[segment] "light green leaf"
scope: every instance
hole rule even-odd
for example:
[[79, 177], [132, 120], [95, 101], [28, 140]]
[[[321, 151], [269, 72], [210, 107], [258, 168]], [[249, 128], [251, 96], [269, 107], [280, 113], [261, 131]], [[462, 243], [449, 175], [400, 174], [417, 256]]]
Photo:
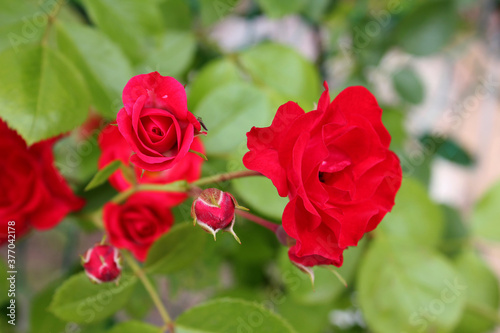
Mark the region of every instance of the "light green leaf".
[[[346, 288], [330, 270], [325, 267], [313, 267], [315, 279], [313, 288], [309, 276], [301, 271], [294, 265], [290, 261], [287, 253], [288, 249], [283, 247], [280, 257], [280, 263], [281, 276], [289, 294], [297, 303], [306, 305], [329, 304], [337, 298]], [[361, 241], [357, 247], [351, 247], [344, 252], [344, 265], [339, 268], [331, 266], [335, 270], [347, 281], [348, 285], [352, 282], [360, 258], [363, 251], [365, 242]]]
[[432, 202], [423, 186], [416, 180], [409, 178], [404, 178], [400, 189], [397, 194], [394, 206], [392, 212], [389, 212], [374, 232], [386, 235], [392, 238], [427, 246], [435, 246], [439, 244], [444, 227], [444, 222], [442, 213], [438, 206]]
[[85, 191], [88, 191], [92, 189], [97, 187], [105, 182], [115, 171], [119, 169], [122, 164], [121, 160], [113, 160], [104, 167], [97, 172], [89, 183], [85, 188]]
[[176, 322], [176, 333], [232, 333], [237, 332], [282, 333], [293, 333], [295, 331], [284, 319], [260, 305], [253, 303], [241, 300], [225, 298], [207, 302], [190, 309], [179, 316]]
[[200, 12], [202, 24], [205, 26], [209, 26], [223, 18], [233, 12], [239, 1], [240, 0], [199, 0], [200, 6]]
[[273, 18], [279, 18], [291, 14], [299, 12], [307, 3], [307, 0], [290, 0], [286, 1], [278, 0], [257, 0], [258, 3], [263, 10], [266, 15]]
[[112, 333], [160, 333], [165, 332], [161, 328], [149, 324], [136, 321], [129, 321], [127, 322], [123, 322], [115, 326], [107, 332]]
[[358, 288], [360, 305], [367, 323], [373, 332], [379, 333], [423, 332], [451, 332], [459, 321], [465, 305], [466, 296], [465, 291], [467, 286], [460, 282], [460, 276], [450, 264], [440, 255], [433, 251], [417, 247], [411, 243], [404, 241], [396, 241], [384, 238], [379, 238], [373, 243], [361, 263], [358, 273]]
[[92, 21], [117, 44], [118, 44], [134, 64], [138, 63], [147, 56], [147, 37], [161, 33], [164, 28], [157, 0], [145, 0], [141, 1], [131, 0], [82, 0], [89, 14]]
[[132, 70], [129, 62], [120, 49], [98, 30], [83, 25], [69, 24], [57, 24], [57, 41], [60, 50], [78, 66], [84, 76], [91, 93], [92, 103], [101, 114], [110, 118], [115, 118], [118, 111], [121, 105], [121, 95], [123, 88], [127, 82], [132, 76]]
[[488, 332], [492, 331], [495, 326], [495, 321], [493, 318], [498, 318], [499, 298], [499, 292], [498, 279], [482, 259], [475, 252], [469, 251], [463, 253], [456, 261], [456, 266], [463, 278], [461, 282], [468, 287], [465, 292], [466, 296], [466, 310], [458, 326], [455, 328], [454, 333], [465, 333]]
[[86, 118], [90, 102], [89, 95], [83, 79], [77, 68], [58, 52], [44, 46], [29, 46], [21, 48], [17, 52], [13, 49], [7, 50], [0, 54], [0, 76], [9, 80], [0, 80], [0, 116], [25, 139], [28, 145], [55, 136], [73, 129], [82, 123]]
[[472, 218], [472, 231], [478, 236], [490, 240], [500, 242], [500, 228], [498, 223], [500, 214], [500, 182], [498, 182], [481, 198], [474, 208]]
[[298, 103], [307, 111], [312, 110], [320, 95], [320, 80], [318, 72], [314, 65], [304, 58], [294, 50], [286, 46], [278, 44], [267, 43], [259, 45], [241, 53], [239, 57], [242, 67], [246, 69], [252, 79], [258, 84], [262, 86], [271, 88], [283, 96], [283, 104], [290, 100]]
[[0, 52], [11, 47], [17, 52], [23, 45], [34, 44], [40, 41], [47, 24], [47, 18], [54, 8], [55, 1], [46, 1], [26, 0], [22, 1], [14, 0], [2, 0], [0, 3]]
[[405, 118], [405, 114], [399, 110], [387, 107], [383, 107], [382, 120], [384, 125], [390, 133], [391, 137], [391, 150], [395, 150], [402, 149], [407, 137], [407, 134], [404, 125]]
[[157, 71], [165, 76], [172, 76], [177, 77], [185, 73], [185, 72], [192, 62], [193, 60], [196, 49], [196, 42], [192, 33], [188, 32], [168, 32], [156, 38], [156, 47], [148, 53], [146, 60], [138, 67], [139, 72], [148, 73], [148, 72]]
[[174, 226], [170, 231], [158, 239], [149, 250], [145, 265], [147, 272], [167, 274], [188, 267], [203, 255], [206, 240], [210, 237], [199, 228], [194, 226], [190, 223], [183, 223]]
[[407, 67], [400, 70], [393, 76], [393, 84], [396, 91], [400, 96], [403, 99], [413, 104], [418, 104], [422, 102], [424, 98], [424, 87], [422, 81], [413, 69]]
[[246, 134], [251, 128], [251, 126], [265, 126], [271, 122], [271, 112], [268, 99], [266, 95], [258, 89], [246, 83], [236, 83], [223, 86], [213, 91], [202, 100], [195, 111], [196, 115], [202, 117], [204, 123], [208, 129], [208, 134], [204, 141], [207, 154], [230, 154], [242, 144], [246, 143]]
[[57, 290], [54, 295], [50, 308], [51, 311], [60, 318], [69, 321], [87, 324], [102, 320], [112, 315], [120, 309], [125, 306], [132, 292], [137, 280], [134, 276], [122, 276], [118, 286], [113, 283], [93, 284], [86, 275], [82, 272], [65, 281]]
[[188, 95], [188, 105], [190, 110], [195, 109], [200, 101], [211, 92], [216, 89], [229, 83], [242, 82], [242, 78], [235, 63], [227, 58], [215, 60], [204, 66], [197, 76], [195, 78], [190, 87]]
[[232, 180], [232, 184], [237, 192], [239, 198], [249, 205], [252, 211], [256, 211], [280, 221], [285, 207], [289, 202], [288, 198], [284, 198], [279, 196], [277, 191], [271, 180], [265, 177], [246, 177]]
[[424, 56], [432, 54], [439, 51], [450, 41], [454, 34], [458, 20], [458, 16], [452, 0], [440, 0], [438, 1], [427, 1], [420, 4], [419, 7], [412, 11], [402, 19], [398, 26], [395, 28], [397, 44], [405, 51], [415, 55]]

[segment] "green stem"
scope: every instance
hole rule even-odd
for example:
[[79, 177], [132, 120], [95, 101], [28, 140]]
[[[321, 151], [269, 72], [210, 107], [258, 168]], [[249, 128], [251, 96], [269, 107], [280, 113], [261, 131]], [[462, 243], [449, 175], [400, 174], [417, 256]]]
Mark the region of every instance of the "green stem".
[[49, 14], [47, 18], [47, 25], [45, 29], [44, 33], [42, 37], [41, 42], [42, 45], [46, 45], [48, 41], [49, 34], [55, 20], [65, 1], [66, 0], [59, 0], [61, 1], [57, 1], [57, 3], [52, 13]]
[[200, 179], [199, 180], [192, 183], [193, 186], [201, 186], [213, 183], [218, 183], [237, 178], [240, 178], [252, 176], [262, 176], [262, 174], [256, 171], [250, 170], [245, 170], [241, 171], [236, 171], [223, 174], [220, 174], [209, 177], [205, 177]]
[[241, 216], [268, 229], [274, 232], [278, 229], [279, 225], [269, 221], [250, 213], [246, 211], [240, 210], [236, 209], [238, 210], [235, 210], [236, 214]]
[[174, 324], [160, 297], [146, 275], [142, 269], [131, 255], [127, 252], [123, 250], [123, 255], [125, 259], [134, 272], [141, 281], [150, 296], [165, 324], [165, 328], [170, 332], [174, 333]]
[[116, 195], [111, 201], [117, 204], [124, 202], [127, 198], [136, 192], [141, 191], [175, 192], [188, 192], [199, 187], [199, 186], [213, 183], [217, 183], [237, 178], [253, 176], [261, 176], [262, 174], [258, 172], [250, 170], [245, 170], [241, 171], [236, 171], [202, 178], [190, 184], [186, 183], [184, 180], [166, 184], [140, 184]]

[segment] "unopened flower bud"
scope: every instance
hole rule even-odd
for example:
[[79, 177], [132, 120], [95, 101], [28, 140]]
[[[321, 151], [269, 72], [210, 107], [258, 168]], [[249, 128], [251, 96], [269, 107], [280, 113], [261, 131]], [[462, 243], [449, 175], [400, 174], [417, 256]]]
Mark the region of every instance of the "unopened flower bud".
[[211, 233], [216, 240], [216, 233], [220, 230], [231, 233], [238, 242], [241, 243], [239, 239], [233, 230], [233, 228], [235, 221], [235, 208], [242, 209], [247, 209], [238, 205], [234, 197], [230, 194], [211, 187], [202, 191], [198, 198], [194, 200], [191, 210], [191, 214], [194, 219], [194, 224], [198, 223], [204, 230]]
[[120, 275], [122, 269], [121, 264], [121, 257], [118, 249], [110, 245], [99, 244], [86, 251], [86, 252], [82, 257], [82, 264], [85, 270], [86, 275], [88, 276], [90, 280], [98, 284], [105, 282], [116, 282]]

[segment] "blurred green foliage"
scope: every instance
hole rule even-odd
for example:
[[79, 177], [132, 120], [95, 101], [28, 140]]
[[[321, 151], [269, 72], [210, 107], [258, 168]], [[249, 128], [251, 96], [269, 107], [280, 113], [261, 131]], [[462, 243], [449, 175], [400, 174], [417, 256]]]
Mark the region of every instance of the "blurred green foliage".
[[[154, 71], [173, 76], [186, 84], [189, 109], [204, 120], [210, 134], [204, 140], [209, 161], [204, 165], [204, 175], [243, 169], [241, 158], [246, 150], [246, 132], [253, 126], [268, 126], [278, 106], [292, 99], [311, 111], [321, 92], [321, 84], [332, 65], [340, 64], [346, 74], [335, 79], [332, 95], [349, 85], [361, 84], [374, 89], [370, 73], [390, 51], [405, 52], [415, 57], [434, 55], [453, 48], [457, 33], [475, 31], [473, 26], [463, 13], [490, 4], [465, 0], [374, 0], [352, 1], [314, 0], [259, 0], [242, 2], [237, 0], [43, 0], [1, 0], [0, 9], [0, 115], [30, 143], [74, 130], [86, 120], [89, 109], [112, 122], [121, 106], [121, 89], [132, 75]], [[396, 206], [371, 236], [345, 253], [345, 265], [338, 270], [349, 283], [346, 289], [327, 268], [315, 267], [316, 281], [313, 289], [307, 276], [291, 265], [273, 234], [238, 217], [235, 229], [243, 243], [237, 245], [229, 234], [220, 234], [216, 243], [199, 230], [181, 224], [157, 242], [146, 262], [152, 279], [168, 279], [169, 303], [178, 301], [186, 290], [214, 300], [179, 315], [179, 332], [235, 332], [240, 326], [260, 332], [395, 332], [487, 332], [499, 323], [498, 279], [477, 252], [473, 239], [499, 241], [500, 189], [498, 184], [477, 204], [470, 220], [463, 217], [455, 208], [437, 205], [428, 195], [430, 164], [437, 155], [466, 168], [474, 163], [474, 157], [453, 140], [425, 134], [419, 138], [408, 132], [405, 123], [411, 107], [425, 101], [427, 89], [417, 69], [405, 63], [383, 75], [398, 99], [384, 105], [383, 121], [392, 136], [391, 148], [399, 154], [406, 178], [396, 200]], [[18, 299], [21, 320], [28, 322], [24, 308], [30, 303], [29, 332], [157, 332], [156, 328], [141, 322], [152, 305], [136, 283], [104, 305], [98, 302], [102, 286], [91, 286], [81, 272], [35, 293], [25, 284], [18, 285], [26, 296]], [[230, 14], [248, 19], [264, 16], [275, 19], [296, 14], [313, 31], [319, 45], [317, 60], [313, 63], [290, 46], [267, 40], [226, 53], [213, 39], [209, 29]], [[97, 130], [87, 138], [66, 137], [56, 146], [57, 167], [89, 204], [78, 216], [72, 216], [65, 223], [78, 223], [84, 232], [95, 232], [92, 215], [116, 193], [107, 183], [85, 193], [83, 189], [97, 171]], [[235, 194], [241, 204], [278, 223], [287, 200], [280, 198], [269, 180], [248, 178], [216, 185]], [[173, 209], [177, 222], [190, 222], [189, 201]], [[80, 302], [98, 307], [91, 321], [85, 321], [78, 309]], [[0, 332], [22, 332], [7, 324], [2, 311]], [[0, 264], [0, 290], [5, 290], [4, 268]], [[76, 273], [73, 266], [63, 268], [64, 276]], [[5, 310], [6, 294], [1, 293], [0, 302]], [[113, 315], [121, 307], [129, 314]], [[77, 258], [74, 247], [64, 249]], [[120, 323], [124, 316], [138, 320]], [[70, 241], [69, 233], [60, 226]], [[245, 317], [255, 312], [255, 318]], [[242, 324], [239, 317], [248, 319]]]

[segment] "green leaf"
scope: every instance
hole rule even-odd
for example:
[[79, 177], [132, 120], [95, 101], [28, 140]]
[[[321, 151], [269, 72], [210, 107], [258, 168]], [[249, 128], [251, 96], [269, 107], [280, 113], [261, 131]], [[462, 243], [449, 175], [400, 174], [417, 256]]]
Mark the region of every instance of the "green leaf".
[[57, 317], [52, 313], [47, 310], [49, 306], [55, 291], [55, 285], [44, 290], [38, 294], [31, 300], [30, 316], [30, 327], [32, 328], [32, 332], [35, 332], [34, 327], [37, 333], [41, 333], [64, 332], [66, 324], [65, 322]]
[[459, 320], [464, 308], [466, 296], [465, 291], [467, 286], [460, 282], [459, 275], [452, 266], [446, 260], [436, 253], [430, 250], [417, 247], [411, 243], [381, 238], [372, 243], [360, 266], [358, 273], [358, 282], [359, 302], [365, 318], [370, 328], [375, 332], [387, 333], [416, 332], [451, 332]]
[[55, 3], [54, 1], [46, 1], [26, 0], [22, 1], [12, 0], [2, 0], [0, 3], [0, 52], [11, 47], [17, 52], [23, 45], [30, 44], [34, 44], [40, 41], [47, 24], [47, 16], [51, 13]]
[[111, 118], [115, 118], [121, 104], [121, 95], [123, 88], [127, 82], [132, 76], [132, 70], [128, 60], [117, 46], [109, 40], [109, 38], [98, 30], [83, 25], [69, 24], [57, 24], [57, 40], [59, 49], [74, 62], [82, 72], [91, 93], [92, 103], [97, 110], [104, 116]]
[[488, 332], [493, 330], [496, 323], [493, 318], [498, 318], [499, 300], [499, 292], [498, 279], [482, 259], [475, 253], [475, 252], [469, 251], [463, 253], [456, 261], [456, 266], [463, 278], [461, 282], [467, 286], [466, 293], [466, 310], [459, 324], [454, 331], [456, 333], [465, 333]]
[[391, 137], [391, 144], [390, 146], [391, 150], [398, 150], [402, 149], [405, 142], [407, 138], [407, 134], [404, 125], [405, 118], [405, 114], [399, 110], [388, 107], [383, 107], [382, 120], [384, 125], [390, 133]]
[[474, 208], [472, 216], [472, 231], [478, 236], [490, 240], [500, 242], [500, 229], [498, 224], [500, 213], [500, 181], [491, 188], [488, 191], [479, 201]]
[[246, 301], [226, 298], [207, 302], [190, 309], [179, 316], [176, 322], [176, 333], [231, 333], [237, 332], [282, 333], [291, 333], [295, 331], [284, 319], [260, 305]]
[[451, 139], [447, 138], [439, 147], [436, 152], [436, 154], [452, 162], [465, 166], [470, 166], [474, 164], [474, 160], [472, 156], [462, 147], [458, 143]]
[[77, 68], [58, 52], [44, 46], [21, 47], [18, 52], [10, 49], [0, 54], [0, 76], [9, 80], [0, 80], [0, 116], [25, 139], [28, 145], [60, 134], [71, 130], [83, 123], [86, 117], [90, 103], [88, 92], [82, 77]]
[[189, 4], [184, 0], [164, 0], [159, 4], [163, 19], [165, 25], [168, 30], [190, 30], [192, 22], [191, 12], [190, 11]]
[[458, 15], [451, 0], [445, 0], [443, 1], [427, 1], [422, 3], [414, 10], [404, 17], [395, 29], [397, 44], [405, 51], [412, 54], [422, 56], [430, 55], [439, 51], [450, 41], [454, 34], [458, 21]]
[[256, 0], [266, 15], [272, 18], [279, 18], [291, 14], [299, 12], [308, 2], [305, 0], [290, 0], [286, 1], [278, 0]]
[[232, 184], [237, 192], [239, 198], [249, 205], [251, 209], [280, 221], [285, 207], [289, 203], [289, 198], [284, 198], [279, 196], [277, 191], [271, 180], [265, 177], [247, 177], [232, 180]]
[[462, 218], [460, 212], [453, 208], [449, 206], [442, 205], [441, 207], [444, 214], [445, 227], [444, 229], [442, 242], [440, 246], [441, 251], [445, 254], [450, 257], [454, 257], [461, 253], [464, 247], [469, 241], [469, 231], [465, 225]]
[[174, 226], [170, 231], [158, 239], [149, 250], [145, 265], [147, 272], [152, 273], [161, 273], [166, 274], [180, 270], [193, 264], [203, 253], [206, 241], [208, 237], [201, 229], [194, 226], [190, 223], [183, 223]]
[[202, 117], [204, 122], [208, 129], [209, 134], [204, 138], [204, 142], [207, 154], [230, 154], [241, 145], [245, 146], [246, 138], [246, 134], [251, 128], [251, 126], [264, 126], [271, 122], [271, 112], [267, 96], [261, 91], [250, 84], [244, 83], [233, 83], [221, 87], [213, 91], [201, 101], [196, 110], [196, 115]]
[[157, 0], [145, 0], [141, 1], [131, 0], [82, 0], [93, 22], [117, 44], [121, 47], [124, 52], [131, 60], [134, 64], [138, 63], [147, 56], [147, 37], [160, 33], [164, 28]]
[[[289, 294], [298, 304], [308, 305], [329, 304], [337, 298], [341, 293], [346, 291], [346, 288], [330, 270], [324, 267], [313, 267], [315, 277], [314, 286], [312, 286], [308, 275], [299, 270], [289, 259], [287, 252], [288, 248], [283, 248], [281, 252], [279, 264], [280, 264], [281, 276]], [[363, 251], [365, 242], [361, 241], [356, 247], [351, 247], [344, 252], [344, 262], [343, 266], [339, 268], [333, 267], [347, 282], [349, 286], [354, 278], [354, 274]]]
[[192, 33], [188, 32], [168, 32], [156, 38], [156, 47], [148, 53], [146, 60], [138, 67], [140, 72], [147, 72], [158, 71], [163, 75], [177, 77], [185, 73], [193, 60], [196, 49], [196, 42]]
[[200, 6], [200, 12], [202, 24], [205, 26], [211, 25], [220, 20], [231, 13], [238, 4], [239, 0], [199, 0]]
[[137, 321], [130, 321], [124, 322], [118, 324], [108, 331], [110, 333], [160, 333], [165, 332], [161, 328], [145, 323]]
[[418, 104], [422, 102], [424, 98], [424, 87], [422, 82], [420, 78], [413, 69], [407, 67], [402, 69], [395, 73], [393, 77], [393, 84], [395, 89], [402, 99], [414, 104]]
[[426, 246], [435, 246], [439, 244], [444, 227], [444, 223], [442, 213], [438, 206], [432, 202], [423, 186], [417, 181], [410, 178], [404, 178], [400, 189], [397, 194], [394, 206], [392, 212], [388, 213], [378, 227], [375, 232], [385, 235], [392, 238]]
[[237, 67], [234, 62], [227, 58], [215, 60], [204, 66], [192, 83], [189, 90], [188, 105], [190, 110], [195, 109], [200, 101], [211, 92], [216, 89], [229, 83], [242, 82], [242, 78]]
[[318, 72], [314, 65], [304, 58], [294, 50], [286, 46], [270, 43], [265, 43], [252, 48], [240, 54], [239, 59], [243, 68], [249, 73], [251, 78], [258, 84], [262, 86], [271, 88], [283, 96], [283, 104], [290, 100], [298, 103], [307, 111], [312, 110], [320, 95], [320, 80]]
[[62, 284], [55, 293], [49, 309], [60, 318], [69, 321], [87, 324], [102, 320], [112, 315], [120, 309], [125, 306], [132, 292], [137, 280], [134, 276], [122, 276], [118, 286], [112, 283], [95, 284], [91, 283], [87, 276], [83, 272], [73, 276]]
[[89, 183], [85, 188], [85, 191], [88, 191], [99, 186], [100, 185], [106, 182], [106, 181], [115, 171], [119, 169], [122, 164], [121, 160], [114, 160], [110, 162], [104, 167], [97, 172]]

